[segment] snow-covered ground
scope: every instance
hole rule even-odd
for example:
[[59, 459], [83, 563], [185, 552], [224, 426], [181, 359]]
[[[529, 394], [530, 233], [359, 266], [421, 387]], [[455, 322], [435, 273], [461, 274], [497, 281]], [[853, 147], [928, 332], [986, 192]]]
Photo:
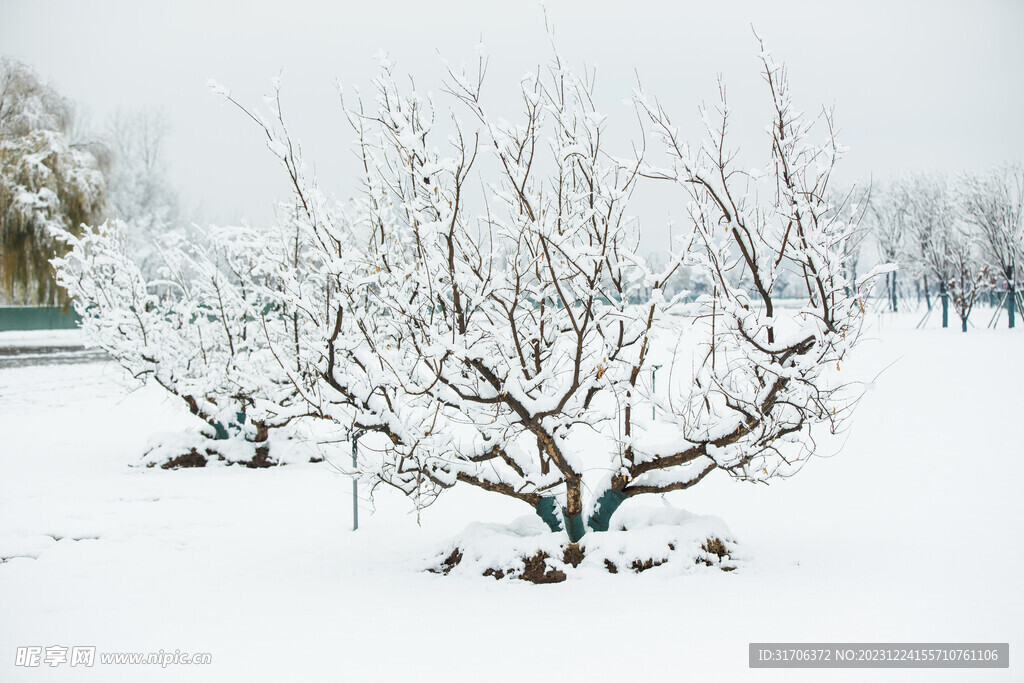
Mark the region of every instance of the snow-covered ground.
[[[921, 315], [877, 318], [878, 327], [845, 372], [865, 377], [887, 368], [863, 400], [845, 444], [833, 441], [798, 476], [766, 486], [742, 485], [714, 474], [696, 488], [668, 497], [671, 505], [727, 522], [746, 558], [735, 572], [591, 574], [551, 586], [424, 572], [429, 560], [472, 521], [506, 523], [531, 511], [522, 504], [472, 490], [449, 492], [417, 519], [404, 500], [382, 493], [374, 510], [363, 500], [359, 531], [352, 533], [350, 483], [329, 461], [262, 470], [228, 467], [171, 471], [135, 467], [150, 435], [190, 424], [184, 409], [150, 386], [128, 394], [118, 382], [119, 368], [107, 361], [0, 367], [0, 558], [0, 637], [0, 680], [408, 681], [615, 681], [1024, 680], [1019, 658], [1024, 646], [1024, 496], [1020, 495], [1024, 377], [1022, 331], [951, 330], [913, 329]], [[747, 665], [748, 642], [1008, 642], [1012, 668], [993, 670], [751, 670]], [[96, 646], [98, 652], [209, 652], [210, 665], [14, 666], [18, 646]]]

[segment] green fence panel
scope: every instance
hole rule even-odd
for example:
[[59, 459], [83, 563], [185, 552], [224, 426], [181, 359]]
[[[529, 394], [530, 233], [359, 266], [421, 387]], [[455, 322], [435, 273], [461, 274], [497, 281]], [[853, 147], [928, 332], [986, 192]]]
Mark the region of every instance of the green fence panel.
[[42, 307], [6, 307], [0, 306], [0, 332], [11, 331], [23, 331], [69, 329], [77, 329], [80, 318], [77, 313], [68, 308], [58, 306]]

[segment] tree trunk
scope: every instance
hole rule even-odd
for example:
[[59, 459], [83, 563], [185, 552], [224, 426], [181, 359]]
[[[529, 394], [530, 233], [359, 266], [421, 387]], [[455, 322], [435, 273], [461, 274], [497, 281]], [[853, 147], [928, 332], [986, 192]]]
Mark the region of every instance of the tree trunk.
[[[274, 464], [270, 457], [269, 428], [264, 422], [253, 422], [256, 432], [254, 439], [256, 446], [253, 459], [246, 464], [251, 468], [260, 468], [269, 467]], [[238, 413], [236, 417], [245, 415], [243, 413]]]
[[1007, 298], [1007, 307], [1009, 328], [1012, 329], [1015, 327], [1016, 296], [1014, 284], [1013, 286], [1012, 282], [1009, 286], [1009, 290]]
[[928, 311], [931, 311], [932, 305], [928, 284], [927, 277], [926, 275], [923, 275], [923, 286], [925, 299]]
[[[263, 422], [253, 422], [256, 429], [255, 442], [262, 443], [267, 441], [269, 437], [269, 427]], [[239, 413], [239, 415], [244, 415], [244, 413]]]
[[892, 309], [894, 313], [898, 313], [897, 296], [897, 273], [894, 271], [892, 274], [892, 282], [891, 297]]
[[[226, 425], [217, 420], [213, 420], [208, 422], [215, 431], [214, 440], [226, 440], [230, 438], [229, 427], [240, 429], [244, 427], [247, 414], [243, 411], [238, 411], [235, 416], [235, 421]], [[265, 435], [262, 439], [257, 438], [258, 441], [266, 441]]]
[[940, 284], [940, 295], [942, 302], [942, 328], [948, 328], [948, 295], [946, 292], [946, 288], [944, 284]]
[[569, 537], [570, 542], [575, 543], [582, 539], [587, 530], [584, 523], [582, 502], [581, 481], [577, 479], [567, 481], [567, 504], [563, 511], [563, 516], [565, 524], [565, 529]]
[[[607, 489], [596, 502], [594, 514], [584, 523], [581, 504], [575, 514], [571, 513], [569, 506], [562, 508], [562, 518], [564, 526], [557, 513], [558, 508], [555, 497], [541, 497], [534, 510], [552, 532], [558, 532], [564, 529], [572, 543], [576, 543], [587, 533], [587, 529], [597, 532], [608, 530], [611, 517], [627, 497], [622, 491], [615, 489]], [[579, 491], [579, 484], [569, 487], [570, 491], [574, 490]], [[573, 500], [580, 500], [574, 496]]]
[[562, 526], [558, 518], [556, 500], [552, 497], [542, 497], [534, 508], [536, 512], [552, 532], [558, 532], [562, 530]]
[[594, 511], [587, 524], [591, 530], [596, 532], [605, 531], [609, 529], [610, 520], [613, 514], [626, 499], [626, 495], [621, 491], [614, 489], [609, 489], [598, 499]]

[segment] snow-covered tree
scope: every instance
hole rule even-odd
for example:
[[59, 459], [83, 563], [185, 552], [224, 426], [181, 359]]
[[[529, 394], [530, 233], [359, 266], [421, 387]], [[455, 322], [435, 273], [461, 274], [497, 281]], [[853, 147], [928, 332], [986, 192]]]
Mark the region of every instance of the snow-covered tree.
[[[843, 242], [842, 247], [845, 277], [850, 283], [847, 287], [847, 294], [852, 294], [855, 284], [858, 280], [862, 261], [865, 240], [870, 237], [871, 222], [864, 219], [871, 209], [871, 201], [872, 189], [854, 186], [842, 191], [837, 189], [832, 191], [829, 200], [831, 208], [828, 214], [844, 220], [857, 228], [850, 232]], [[788, 278], [782, 279], [780, 284], [786, 285], [787, 291], [800, 288], [799, 275], [790, 273]], [[897, 263], [897, 261], [888, 260], [883, 263]], [[790, 280], [794, 281], [790, 288]]]
[[927, 288], [927, 276], [932, 276], [937, 284], [942, 303], [942, 326], [948, 327], [948, 308], [951, 303], [961, 322], [962, 330], [966, 332], [969, 318], [975, 304], [992, 283], [992, 274], [984, 258], [984, 241], [976, 223], [965, 219], [965, 201], [951, 191], [945, 178], [938, 175], [918, 174], [902, 179], [893, 195], [911, 239], [911, 244], [908, 251], [913, 270], [920, 272]]
[[266, 233], [250, 228], [218, 228], [210, 231], [204, 247], [172, 239], [162, 244], [161, 279], [148, 280], [128, 252], [123, 223], [115, 221], [84, 228], [79, 237], [66, 230], [58, 234], [70, 247], [66, 256], [54, 260], [58, 283], [65, 288], [82, 320], [82, 327], [91, 342], [107, 351], [136, 379], [150, 378], [182, 401], [206, 425], [201, 432], [159, 446], [149, 458], [150, 463], [198, 465], [213, 457], [260, 467], [272, 463], [270, 430], [288, 423], [302, 412], [293, 386], [281, 366], [296, 362], [294, 319], [289, 303], [276, 295], [283, 277], [294, 278], [295, 261], [284, 233]]
[[961, 184], [960, 201], [964, 220], [968, 222], [979, 235], [984, 258], [991, 272], [998, 278], [1000, 286], [1004, 288], [1009, 328], [1014, 328], [1019, 294], [1018, 283], [1024, 271], [1024, 165], [1016, 164], [999, 168], [983, 176], [966, 175]]
[[4, 57], [0, 62], [0, 300], [18, 303], [56, 303], [60, 290], [54, 286], [49, 260], [57, 247], [50, 234], [52, 229], [76, 230], [81, 223], [94, 223], [103, 213], [105, 182], [97, 158], [87, 147], [69, 143], [68, 134], [73, 122], [73, 110], [69, 102], [40, 80], [29, 67]]
[[[639, 495], [687, 489], [718, 469], [742, 480], [760, 481], [794, 471], [813, 453], [812, 427], [838, 428], [854, 404], [836, 372], [859, 336], [865, 296], [877, 269], [855, 283], [848, 280], [844, 249], [855, 226], [827, 200], [831, 170], [841, 154], [826, 112], [822, 141], [812, 140], [812, 121], [792, 108], [785, 72], [765, 53], [762, 64], [774, 115], [769, 130], [771, 153], [755, 174], [736, 165], [725, 134], [730, 115], [724, 101], [716, 119], [706, 113], [710, 142], [693, 151], [684, 143], [664, 110], [639, 93], [632, 100], [640, 117], [669, 153], [666, 162], [654, 166], [637, 153], [622, 159], [607, 153], [606, 118], [594, 107], [593, 80], [576, 74], [558, 58], [520, 82], [522, 116], [518, 124], [492, 117], [482, 101], [483, 63], [476, 74], [450, 70], [443, 93], [455, 106], [447, 110], [427, 94], [399, 86], [391, 64], [384, 59], [372, 107], [351, 99], [346, 111], [357, 134], [364, 181], [344, 211], [324, 200], [285, 125], [278, 97], [270, 98], [271, 118], [250, 111], [293, 185], [306, 246], [318, 255], [314, 288], [295, 280], [283, 289], [311, 324], [298, 326], [297, 349], [313, 372], [295, 380], [310, 412], [371, 434], [358, 469], [370, 481], [394, 486], [424, 506], [455, 485], [472, 486], [526, 502], [550, 527], [577, 541], [589, 530], [603, 530], [622, 501]], [[651, 178], [674, 183], [683, 191], [692, 225], [662, 269], [653, 272], [638, 250], [638, 227], [626, 208], [633, 188]], [[675, 356], [669, 390], [657, 395], [647, 381], [661, 330], [678, 326], [677, 313], [700, 338]], [[685, 266], [711, 285], [692, 305], [665, 295], [667, 282]], [[786, 272], [799, 277], [804, 305], [797, 309], [776, 307], [777, 284]]]
[[[907, 194], [912, 191], [909, 182], [905, 179], [898, 179], [890, 184], [873, 188], [870, 197], [866, 220], [881, 263], [907, 262], [907, 244], [909, 236]], [[894, 312], [898, 312], [899, 290], [897, 280], [897, 270], [885, 275], [886, 296], [890, 309]]]
[[969, 318], [974, 306], [984, 293], [991, 289], [993, 280], [991, 273], [984, 257], [984, 242], [976, 227], [970, 223], [958, 222], [940, 236], [940, 242], [945, 253], [943, 257], [951, 269], [950, 275], [944, 284], [952, 304], [961, 321], [962, 332], [967, 332]]
[[937, 285], [942, 307], [942, 327], [948, 327], [948, 309], [950, 301], [950, 283], [957, 278], [957, 268], [953, 258], [951, 246], [955, 239], [957, 212], [945, 178], [940, 175], [917, 174], [904, 180], [901, 198], [911, 236], [910, 263], [914, 271], [922, 277], [926, 294], [929, 289], [928, 279], [929, 274]]

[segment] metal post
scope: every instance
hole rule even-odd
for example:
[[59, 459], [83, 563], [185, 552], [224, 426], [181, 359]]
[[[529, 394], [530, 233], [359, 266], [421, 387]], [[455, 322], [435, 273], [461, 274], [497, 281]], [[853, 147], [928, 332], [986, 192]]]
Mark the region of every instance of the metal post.
[[364, 430], [357, 430], [352, 435], [351, 441], [352, 445], [352, 457], [353, 477], [352, 481], [353, 517], [353, 531], [358, 530], [358, 477], [356, 473], [358, 466], [358, 439], [365, 433]]
[[[657, 370], [662, 366], [657, 364], [656, 364], [652, 366], [652, 394], [656, 394], [656, 374]], [[652, 421], [656, 418], [655, 412], [656, 410], [654, 402], [652, 400]]]

